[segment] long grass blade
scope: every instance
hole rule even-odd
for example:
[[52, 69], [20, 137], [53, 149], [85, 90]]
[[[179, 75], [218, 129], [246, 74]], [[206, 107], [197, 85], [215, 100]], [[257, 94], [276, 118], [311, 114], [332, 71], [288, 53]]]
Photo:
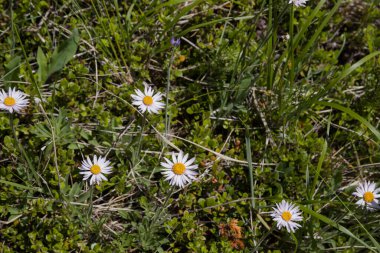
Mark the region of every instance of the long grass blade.
[[377, 252], [376, 250], [361, 239], [356, 236], [350, 231], [346, 228], [334, 221], [325, 216], [314, 211], [304, 206], [300, 205], [299, 204], [299, 208], [304, 212], [311, 215], [313, 217], [329, 225], [330, 226], [335, 228], [354, 239], [358, 242], [364, 246], [369, 250], [374, 251], [372, 252]]
[[355, 112], [348, 108], [333, 102], [321, 101], [317, 101], [316, 104], [327, 106], [337, 109], [349, 115], [353, 118], [359, 121], [368, 128], [379, 141], [380, 141], [380, 133], [377, 129], [376, 127], [375, 127], [365, 119], [361, 116]]

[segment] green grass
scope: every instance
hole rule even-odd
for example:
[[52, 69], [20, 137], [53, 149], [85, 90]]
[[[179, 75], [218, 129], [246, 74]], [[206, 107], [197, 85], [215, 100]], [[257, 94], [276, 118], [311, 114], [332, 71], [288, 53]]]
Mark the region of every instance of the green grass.
[[[352, 195], [358, 183], [369, 180], [380, 185], [378, 169], [380, 161], [379, 101], [380, 10], [373, 1], [309, 0], [304, 8], [290, 5], [287, 0], [229, 1], [210, 0], [132, 1], [35, 1], [0, 1], [0, 47], [1, 51], [0, 89], [16, 88], [29, 95], [30, 105], [20, 114], [10, 114], [4, 110], [0, 111], [0, 252], [329, 252], [380, 252], [378, 224], [379, 211], [371, 212], [356, 205], [357, 198]], [[182, 189], [170, 186], [161, 173], [163, 158], [181, 150], [196, 158], [195, 163], [199, 165], [197, 180]], [[302, 213], [301, 227], [294, 234], [278, 228], [269, 213], [283, 198], [298, 205]], [[113, 172], [107, 176], [108, 180], [92, 187], [78, 172], [84, 157], [96, 155], [107, 157], [112, 163]], [[131, 94], [144, 87], [144, 82], [163, 94], [164, 107], [159, 114], [141, 113], [132, 103]], [[175, 48], [169, 43], [172, 37], [181, 38], [181, 45]]]

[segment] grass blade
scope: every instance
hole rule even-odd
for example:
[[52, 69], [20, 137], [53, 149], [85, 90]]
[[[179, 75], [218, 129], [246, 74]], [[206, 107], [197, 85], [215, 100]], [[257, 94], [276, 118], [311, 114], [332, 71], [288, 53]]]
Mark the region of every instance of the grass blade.
[[292, 112], [288, 115], [288, 118], [290, 118], [300, 114], [302, 112], [308, 109], [314, 105], [318, 100], [319, 99], [327, 94], [330, 89], [336, 86], [338, 82], [342, 81], [344, 78], [348, 76], [357, 69], [364, 64], [373, 58], [379, 55], [380, 51], [376, 51], [376, 52], [370, 54], [364, 57], [360, 60], [345, 70], [341, 72], [340, 72], [339, 76], [332, 80], [329, 84], [324, 87], [315, 95], [311, 97], [300, 103], [298, 107]]
[[249, 171], [249, 175], [251, 194], [251, 202], [252, 208], [255, 208], [254, 190], [253, 175], [252, 157], [250, 140], [249, 135], [249, 131], [247, 127], [246, 132], [245, 140], [246, 144], [246, 154], [248, 165]]
[[313, 183], [310, 189], [310, 196], [313, 196], [313, 192], [315, 192], [316, 187], [318, 180], [322, 165], [325, 158], [327, 147], [327, 142], [325, 139], [320, 157], [318, 163], [314, 178]]
[[330, 226], [335, 228], [354, 239], [361, 244], [371, 251], [376, 252], [374, 249], [365, 242], [356, 236], [350, 231], [344, 227], [340, 225], [334, 221], [325, 216], [314, 211], [304, 206], [300, 205], [299, 204], [299, 208], [304, 212], [311, 215], [313, 217], [329, 225]]
[[42, 192], [42, 189], [38, 187], [33, 187], [27, 186], [12, 182], [5, 180], [0, 179], [0, 183], [15, 187], [21, 189], [27, 190], [34, 191]]
[[332, 107], [332, 108], [337, 109], [349, 115], [353, 118], [359, 121], [368, 128], [379, 141], [380, 141], [380, 132], [374, 126], [361, 116], [355, 112], [348, 108], [341, 105], [337, 104], [333, 102], [319, 101], [317, 101], [316, 104]]

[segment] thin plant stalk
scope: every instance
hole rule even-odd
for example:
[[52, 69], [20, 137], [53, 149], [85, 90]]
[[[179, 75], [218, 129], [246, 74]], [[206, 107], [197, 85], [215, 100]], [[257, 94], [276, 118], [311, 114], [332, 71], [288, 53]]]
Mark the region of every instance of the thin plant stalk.
[[[272, 57], [273, 43], [273, 35], [276, 33], [272, 32], [272, 36], [268, 39], [267, 52], [268, 63], [267, 66], [267, 87], [268, 89], [272, 89], [273, 79]], [[268, 26], [272, 28], [271, 29], [270, 31], [273, 31], [273, 26], [272, 22], [273, 16], [273, 4], [272, 0], [269, 0], [269, 9]]]
[[93, 208], [93, 199], [94, 185], [91, 185], [90, 188], [90, 201], [88, 210], [87, 215], [87, 222], [91, 216]]
[[289, 53], [288, 51], [290, 63], [289, 78], [289, 88], [288, 99], [290, 100], [293, 93], [294, 78], [295, 74], [295, 70], [294, 51], [293, 43], [294, 39], [294, 27], [293, 23], [294, 19], [294, 8], [293, 3], [290, 8], [290, 13], [289, 32], [289, 49], [288, 47]]
[[142, 122], [141, 123], [141, 128], [139, 134], [138, 147], [136, 151], [135, 150], [134, 160], [133, 162], [135, 166], [136, 165], [139, 159], [139, 156], [141, 152], [142, 144], [143, 135], [145, 127], [146, 119], [146, 117], [147, 113], [145, 112], [144, 111], [143, 118], [141, 118]]
[[168, 108], [169, 98], [170, 85], [171, 69], [174, 59], [174, 54], [176, 47], [173, 47], [171, 54], [170, 60], [167, 72], [167, 82], [166, 91], [165, 114], [165, 136], [167, 139], [167, 134], [169, 133], [170, 125]]
[[248, 165], [249, 171], [249, 175], [251, 195], [251, 205], [254, 210], [255, 207], [254, 188], [253, 171], [252, 161], [251, 152], [251, 147], [249, 135], [249, 130], [250, 129], [246, 128], [245, 140], [246, 144], [246, 154]]

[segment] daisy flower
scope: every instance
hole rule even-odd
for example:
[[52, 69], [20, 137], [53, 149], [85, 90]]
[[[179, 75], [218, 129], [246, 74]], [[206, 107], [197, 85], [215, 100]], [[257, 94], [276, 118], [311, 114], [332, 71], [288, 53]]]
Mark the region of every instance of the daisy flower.
[[101, 181], [106, 180], [107, 182], [107, 178], [102, 174], [110, 174], [112, 171], [112, 167], [108, 165], [110, 165], [110, 161], [107, 161], [106, 158], [99, 156], [99, 158], [95, 155], [94, 154], [93, 160], [92, 162], [88, 156], [87, 159], [86, 159], [82, 161], [82, 165], [79, 169], [82, 171], [79, 173], [84, 175], [83, 181], [84, 180], [86, 180], [91, 177], [90, 181], [90, 185], [92, 185], [95, 183], [99, 184]]
[[154, 95], [153, 89], [151, 87], [145, 86], [144, 92], [141, 91], [137, 89], [135, 91], [136, 94], [131, 95], [134, 101], [132, 103], [133, 105], [137, 105], [138, 106], [140, 111], [143, 113], [147, 111], [150, 113], [158, 113], [159, 110], [163, 108], [165, 104], [161, 102], [160, 102], [162, 98], [163, 95], [159, 92], [158, 92]]
[[376, 188], [376, 184], [373, 182], [369, 181], [365, 181], [364, 183], [359, 184], [359, 185], [356, 189], [356, 191], [352, 194], [360, 198], [356, 203], [357, 205], [365, 207], [371, 210], [372, 209], [379, 208], [378, 202], [379, 203], [378, 197], [379, 199], [380, 195], [380, 188]]
[[0, 109], [6, 110], [10, 112], [11, 113], [15, 112], [19, 113], [25, 108], [26, 108], [29, 102], [27, 98], [26, 99], [26, 94], [20, 91], [16, 91], [16, 89], [9, 88], [8, 93], [3, 90], [0, 91]]
[[195, 161], [195, 157], [188, 160], [188, 154], [184, 155], [182, 151], [176, 155], [173, 152], [172, 157], [172, 161], [166, 158], [164, 158], [166, 162], [161, 162], [161, 166], [165, 168], [161, 173], [165, 176], [165, 180], [169, 181], [169, 184], [173, 186], [174, 185], [183, 188], [185, 184], [190, 183], [196, 179], [195, 177], [198, 173], [194, 170], [198, 168], [198, 165], [192, 163]]
[[280, 229], [283, 227], [287, 227], [286, 228], [289, 233], [292, 232], [294, 233], [296, 229], [297, 229], [302, 226], [294, 221], [302, 221], [302, 218], [301, 213], [298, 207], [282, 199], [282, 203], [276, 204], [277, 208], [273, 207], [273, 211], [271, 213], [272, 218], [277, 222], [277, 228]]
[[304, 7], [306, 3], [308, 0], [289, 0], [289, 4], [292, 4], [296, 6], [297, 7]]

